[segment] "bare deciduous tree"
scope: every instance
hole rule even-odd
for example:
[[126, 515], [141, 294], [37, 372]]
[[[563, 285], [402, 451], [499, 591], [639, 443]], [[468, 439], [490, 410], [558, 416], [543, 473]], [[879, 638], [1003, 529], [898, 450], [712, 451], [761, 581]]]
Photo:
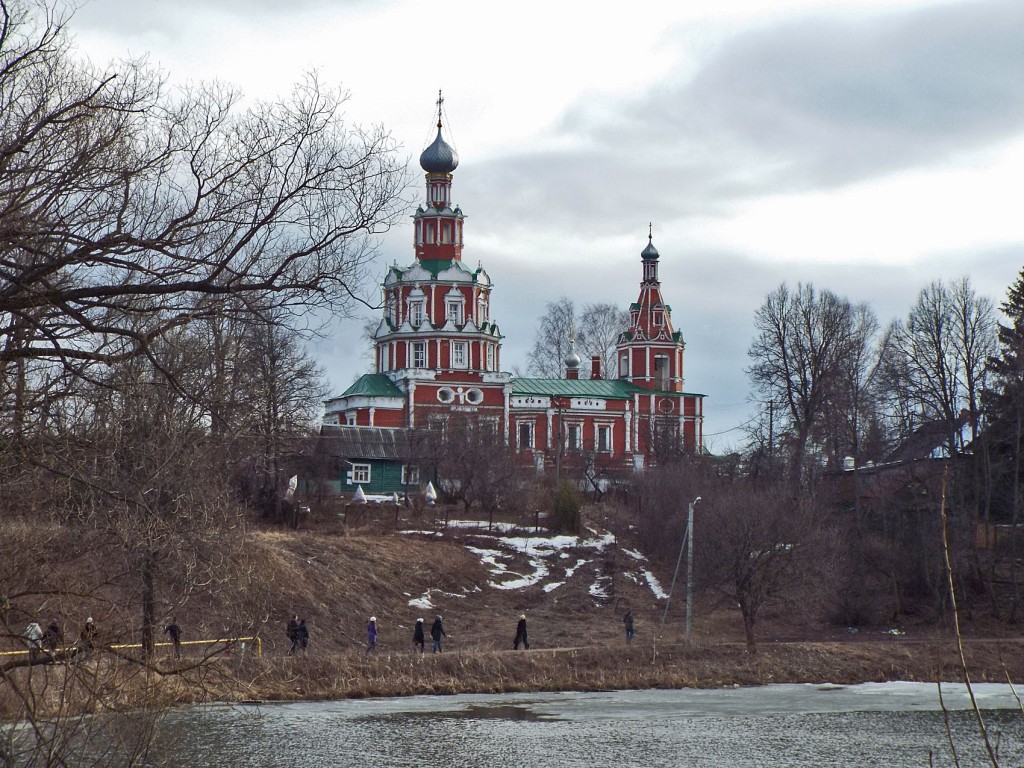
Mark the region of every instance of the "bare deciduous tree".
[[808, 494], [796, 502], [782, 486], [768, 487], [738, 481], [720, 487], [703, 497], [700, 518], [695, 527], [700, 533], [694, 537], [700, 580], [704, 587], [718, 593], [728, 604], [737, 606], [742, 615], [747, 646], [752, 651], [756, 649], [755, 628], [761, 610], [774, 603], [799, 600], [805, 609], [813, 597], [821, 597], [822, 574], [830, 565], [832, 555], [828, 521], [815, 510]]
[[947, 450], [952, 454], [960, 450], [964, 441], [963, 427], [969, 425], [972, 440], [976, 436], [980, 404], [980, 393], [984, 385], [985, 365], [995, 348], [996, 329], [993, 304], [989, 298], [976, 296], [967, 277], [948, 284], [934, 282], [921, 291], [906, 320], [894, 322], [887, 331], [885, 342], [885, 386], [896, 399], [896, 412], [905, 422], [900, 426], [904, 437], [925, 421], [940, 421], [945, 424]]
[[547, 304], [545, 314], [540, 318], [533, 347], [528, 356], [528, 370], [533, 375], [549, 378], [560, 378], [564, 373], [565, 361], [570, 349], [569, 338], [574, 332], [576, 344], [582, 346], [585, 342], [586, 334], [578, 326], [576, 319], [575, 306], [572, 300], [563, 296], [559, 300]]
[[61, 19], [50, 7], [0, 6], [0, 334], [0, 363], [41, 360], [72, 366], [87, 362], [111, 363], [138, 354], [168, 330], [225, 311], [224, 297], [258, 296], [261, 308], [325, 306], [335, 313], [347, 311], [364, 285], [366, 263], [374, 248], [372, 236], [388, 228], [398, 214], [407, 175], [389, 136], [381, 129], [361, 130], [342, 121], [345, 93], [323, 87], [311, 74], [286, 99], [240, 109], [240, 94], [220, 85], [196, 85], [172, 92], [156, 72], [137, 60], [101, 70], [75, 60]]
[[755, 315], [756, 336], [748, 353], [752, 362], [747, 371], [755, 389], [762, 398], [776, 404], [779, 419], [787, 421], [791, 439], [790, 476], [794, 482], [802, 481], [809, 442], [824, 417], [830, 399], [838, 392], [843, 369], [848, 363], [854, 343], [856, 313], [848, 301], [828, 291], [816, 292], [813, 286], [800, 284], [793, 292], [784, 283], [770, 294]]
[[612, 304], [604, 303], [586, 304], [580, 319], [580, 326], [584, 333], [583, 341], [580, 345], [580, 350], [585, 359], [600, 358], [600, 371], [603, 379], [617, 378], [615, 347], [622, 332], [629, 327], [629, 313]]

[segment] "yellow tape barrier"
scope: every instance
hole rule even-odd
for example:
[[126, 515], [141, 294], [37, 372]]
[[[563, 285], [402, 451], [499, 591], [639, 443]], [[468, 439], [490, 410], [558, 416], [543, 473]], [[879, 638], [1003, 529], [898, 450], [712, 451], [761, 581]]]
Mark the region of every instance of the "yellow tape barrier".
[[[262, 641], [257, 635], [252, 637], [243, 637], [207, 640], [181, 641], [179, 646], [212, 646], [222, 644], [228, 647], [238, 646], [241, 652], [247, 651], [246, 644], [251, 643], [255, 646], [257, 657], [262, 657]], [[133, 644], [115, 644], [107, 647], [115, 650], [132, 649], [142, 649], [142, 643]], [[27, 649], [23, 650], [0, 652], [0, 657], [9, 656], [26, 656], [30, 653]], [[173, 648], [173, 642], [156, 642], [153, 647], [160, 648]], [[55, 649], [59, 652], [66, 652], [74, 650], [77, 646], [69, 646]], [[47, 653], [44, 649], [39, 653]]]

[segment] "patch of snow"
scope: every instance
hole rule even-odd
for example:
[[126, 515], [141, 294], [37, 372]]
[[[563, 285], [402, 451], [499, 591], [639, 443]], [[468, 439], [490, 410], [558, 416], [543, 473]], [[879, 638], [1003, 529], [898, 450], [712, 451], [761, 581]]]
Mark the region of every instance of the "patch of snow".
[[549, 571], [546, 565], [540, 560], [532, 559], [529, 564], [535, 569], [533, 573], [529, 575], [521, 575], [521, 578], [510, 581], [502, 582], [491, 581], [489, 584], [494, 588], [505, 590], [521, 589], [530, 587], [538, 583], [548, 575]]
[[574, 573], [582, 566], [590, 562], [589, 560], [581, 559], [577, 559], [576, 563], [570, 568], [566, 568], [565, 573], [566, 579], [571, 578]]
[[542, 588], [545, 593], [550, 592], [564, 584], [564, 582], [554, 582], [546, 584]]
[[636, 560], [641, 561], [646, 561], [646, 557], [641, 553], [637, 551], [623, 548], [622, 553]]
[[511, 523], [495, 522], [489, 528], [487, 521], [469, 520], [449, 520], [448, 527], [455, 528], [479, 530], [488, 533], [506, 533], [522, 529], [521, 527]]
[[443, 597], [465, 599], [465, 594], [448, 593], [438, 589], [428, 589], [423, 595], [417, 598], [413, 598], [408, 601], [408, 606], [413, 607], [420, 608], [424, 610], [433, 610], [434, 606], [432, 599], [432, 594], [437, 594]]
[[588, 591], [591, 596], [598, 599], [607, 599], [609, 596], [607, 590], [607, 585], [601, 582], [608, 581], [607, 577], [599, 577], [590, 587]]
[[481, 562], [490, 567], [491, 573], [497, 575], [507, 571], [507, 566], [498, 559], [506, 559], [510, 556], [500, 551], [479, 548], [471, 546], [466, 546], [467, 550], [480, 557]]
[[668, 594], [664, 591], [655, 575], [650, 570], [644, 571], [643, 575], [649, 587], [656, 598], [661, 599], [668, 599]]

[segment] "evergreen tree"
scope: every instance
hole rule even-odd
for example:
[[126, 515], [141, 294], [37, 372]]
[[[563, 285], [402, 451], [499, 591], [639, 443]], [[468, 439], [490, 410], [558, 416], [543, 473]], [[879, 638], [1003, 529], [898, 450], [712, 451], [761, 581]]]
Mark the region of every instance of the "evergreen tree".
[[992, 381], [983, 398], [988, 426], [983, 444], [990, 463], [991, 490], [990, 497], [994, 518], [1018, 522], [1021, 514], [1021, 449], [1024, 436], [1024, 268], [1011, 288], [1001, 308], [1008, 322], [998, 324], [999, 353], [988, 360]]
[[1024, 574], [1018, 565], [1024, 553], [1016, 529], [1022, 518], [1022, 444], [1024, 440], [1024, 269], [1022, 269], [1001, 307], [1008, 324], [998, 323], [998, 353], [988, 359], [989, 383], [982, 395], [985, 425], [973, 453], [986, 483], [982, 507], [988, 541], [995, 529], [993, 523], [1010, 523], [1014, 532], [1003, 545], [1002, 558], [996, 557], [990, 562], [990, 584], [996, 584], [995, 573], [1000, 561], [1009, 566], [1009, 620], [1016, 620], [1019, 603], [1024, 596]]

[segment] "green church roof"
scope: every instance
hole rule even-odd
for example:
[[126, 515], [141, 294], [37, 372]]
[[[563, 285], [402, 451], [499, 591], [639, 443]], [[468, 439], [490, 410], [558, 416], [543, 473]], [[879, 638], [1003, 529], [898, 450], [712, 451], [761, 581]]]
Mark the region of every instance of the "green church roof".
[[340, 397], [364, 396], [377, 397], [404, 397], [403, 392], [384, 374], [365, 374], [358, 378]]

